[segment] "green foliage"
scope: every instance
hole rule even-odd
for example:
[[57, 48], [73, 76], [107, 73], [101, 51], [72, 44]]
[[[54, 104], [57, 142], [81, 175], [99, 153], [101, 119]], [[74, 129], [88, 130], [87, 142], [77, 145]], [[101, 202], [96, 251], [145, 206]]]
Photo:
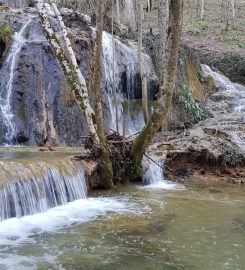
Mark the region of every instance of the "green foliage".
[[0, 26], [0, 36], [7, 37], [8, 37], [12, 36], [13, 33], [12, 29], [8, 28], [10, 27]]
[[208, 30], [208, 25], [206, 21], [200, 21], [196, 22], [192, 22], [190, 29], [188, 32], [189, 35], [192, 36], [200, 36], [205, 35], [207, 30]]
[[224, 158], [223, 158], [225, 165], [229, 165], [233, 166], [240, 163], [245, 161], [245, 157], [244, 156], [238, 149], [233, 149], [231, 148], [227, 150], [226, 151], [224, 155]]
[[208, 117], [211, 116], [211, 113], [198, 102], [195, 100], [189, 88], [185, 86], [184, 85], [183, 91], [177, 98], [177, 103], [185, 112], [188, 119], [191, 123], [195, 123]]
[[245, 48], [245, 41], [241, 41], [243, 42], [240, 42], [236, 45], [241, 48]]

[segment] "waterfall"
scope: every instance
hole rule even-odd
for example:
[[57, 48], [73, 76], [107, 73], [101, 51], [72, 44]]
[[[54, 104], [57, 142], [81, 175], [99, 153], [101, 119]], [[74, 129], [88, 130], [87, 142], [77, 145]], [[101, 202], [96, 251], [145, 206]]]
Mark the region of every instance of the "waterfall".
[[[119, 132], [122, 133], [124, 127], [126, 135], [131, 135], [141, 130], [144, 125], [143, 111], [141, 105], [141, 87], [140, 78], [138, 72], [137, 46], [132, 42], [128, 42], [128, 46], [120, 41], [118, 37], [114, 37], [114, 54], [113, 51], [113, 40], [112, 35], [106, 32], [103, 32], [103, 37], [102, 41], [103, 45], [103, 57], [104, 79], [104, 83], [108, 98], [109, 107], [111, 115], [111, 123], [110, 128], [115, 131], [116, 129], [116, 119], [119, 122]], [[148, 80], [148, 88], [151, 88], [151, 81], [157, 81], [157, 77], [156, 77], [151, 59], [148, 55], [143, 54], [143, 60], [144, 72]], [[118, 119], [115, 118], [118, 114]], [[114, 72], [112, 71], [114, 66]]]
[[0, 96], [0, 107], [1, 117], [3, 121], [4, 131], [4, 138], [7, 143], [12, 143], [16, 137], [17, 133], [17, 128], [14, 122], [14, 115], [12, 111], [12, 98], [11, 100], [15, 73], [15, 71], [18, 61], [19, 54], [23, 46], [27, 41], [24, 35], [26, 30], [32, 19], [29, 19], [22, 27], [19, 32], [16, 32], [13, 36], [13, 43], [11, 47], [10, 51], [4, 65], [3, 69], [5, 68], [3, 74], [5, 74], [1, 81]]
[[0, 220], [8, 219], [14, 217], [19, 217], [44, 212], [51, 208], [61, 205], [65, 205], [70, 202], [87, 197], [87, 191], [85, 177], [82, 165], [72, 160], [70, 158], [64, 159], [53, 160], [48, 162], [36, 160], [32, 161], [0, 161], [0, 180]]
[[[211, 77], [214, 81], [215, 85], [220, 92], [225, 97], [224, 99], [226, 103], [227, 107], [232, 109], [232, 112], [223, 113], [219, 117], [219, 121], [216, 125], [222, 124], [222, 117], [228, 117], [228, 120], [225, 120], [225, 124], [230, 125], [229, 130], [232, 131], [230, 135], [235, 143], [238, 145], [241, 150], [245, 151], [245, 138], [242, 126], [244, 126], [245, 120], [244, 114], [245, 110], [245, 88], [243, 85], [236, 83], [232, 83], [228, 78], [221, 74], [212, 70], [208, 65], [202, 65], [202, 73], [205, 78]], [[237, 122], [241, 124], [240, 126], [234, 124], [233, 130], [230, 130], [232, 126], [232, 122], [235, 123]]]
[[214, 81], [217, 88], [222, 91], [229, 92], [233, 95], [235, 103], [234, 108], [234, 112], [237, 113], [241, 113], [245, 112], [245, 87], [242, 85], [236, 83], [232, 83], [228, 78], [221, 74], [212, 70], [209, 66], [205, 65], [202, 65], [202, 70], [203, 76], [207, 78], [208, 77], [210, 76]]
[[146, 170], [143, 178], [144, 188], [164, 189], [168, 190], [173, 189], [180, 189], [184, 188], [182, 186], [171, 182], [165, 179], [164, 170], [164, 165], [160, 162], [153, 162], [152, 160], [148, 160], [148, 159], [143, 162], [145, 162], [144, 166], [146, 167]]

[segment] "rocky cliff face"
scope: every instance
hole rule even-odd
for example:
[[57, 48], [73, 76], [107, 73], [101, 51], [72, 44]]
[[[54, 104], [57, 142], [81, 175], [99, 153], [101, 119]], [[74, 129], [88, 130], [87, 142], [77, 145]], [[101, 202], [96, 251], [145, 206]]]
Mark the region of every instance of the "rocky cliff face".
[[[201, 75], [201, 67], [199, 59], [193, 50], [188, 47], [184, 45], [181, 45], [178, 62], [177, 80], [173, 98], [172, 107], [169, 117], [169, 121], [168, 128], [173, 129], [179, 128], [179, 127], [184, 125], [188, 126], [193, 124], [211, 115], [205, 108], [203, 104], [207, 96], [210, 89], [205, 84]], [[159, 54], [158, 56], [160, 42], [159, 35], [155, 34], [148, 33], [144, 35], [143, 42], [147, 52], [151, 57], [157, 74], [159, 75], [161, 72], [161, 65], [159, 62]], [[135, 34], [131, 34], [130, 37], [132, 38], [136, 38]]]
[[[15, 32], [19, 32], [21, 28], [29, 19], [30, 21], [23, 34], [23, 40], [18, 54], [14, 63], [11, 99], [12, 112], [14, 116], [12, 120], [16, 123], [17, 137], [11, 139], [16, 139], [18, 143], [26, 142], [30, 145], [41, 145], [46, 143], [57, 144], [68, 144], [72, 145], [78, 143], [80, 137], [86, 133], [86, 125], [83, 117], [70, 94], [69, 88], [57, 60], [53, 56], [48, 44], [42, 32], [38, 17], [34, 10], [29, 9], [27, 12], [6, 10], [6, 12], [1, 13], [1, 21]], [[8, 57], [2, 66], [0, 76], [1, 88], [2, 96], [2, 98], [7, 98], [7, 92], [5, 78], [9, 76], [10, 69]], [[79, 40], [80, 50], [81, 56], [87, 50], [86, 45], [86, 40]], [[0, 124], [2, 133], [8, 128], [4, 124], [2, 111]], [[86, 58], [80, 64], [82, 69], [87, 69], [86, 64]], [[1, 144], [6, 139], [3, 134], [0, 134]], [[9, 54], [12, 54], [11, 50], [16, 48], [9, 48]]]
[[[69, 87], [58, 61], [54, 57], [42, 30], [38, 16], [35, 9], [29, 8], [22, 10], [12, 10], [8, 8], [2, 8], [0, 19], [6, 27], [13, 30], [12, 41], [8, 46], [0, 34], [1, 63], [0, 78], [1, 96], [0, 131], [0, 144], [7, 143], [24, 143], [30, 145], [42, 145], [46, 144], [59, 145], [78, 145], [81, 137], [87, 133], [87, 127], [82, 113], [70, 93]], [[89, 81], [94, 41], [94, 32], [86, 16], [77, 17], [74, 13], [68, 10], [63, 10], [64, 21], [68, 27], [80, 67], [89, 85]], [[116, 42], [116, 52], [118, 56], [116, 60], [117, 80], [117, 91], [120, 91], [120, 102], [124, 103], [124, 98], [139, 98], [139, 84], [137, 84], [137, 51], [135, 46], [118, 38]], [[111, 77], [106, 69], [110, 69], [110, 55], [106, 54], [104, 49], [104, 73], [103, 102], [107, 129], [111, 128], [111, 121], [113, 114], [110, 103], [111, 87]], [[157, 91], [157, 79], [149, 56], [145, 55], [144, 59], [147, 66], [149, 95], [154, 99], [154, 95]], [[53, 17], [52, 22], [55, 31], [60, 31]], [[132, 56], [129, 69], [129, 63], [126, 58], [128, 52]], [[135, 95], [128, 94], [134, 91]], [[110, 37], [106, 40], [110, 43]]]

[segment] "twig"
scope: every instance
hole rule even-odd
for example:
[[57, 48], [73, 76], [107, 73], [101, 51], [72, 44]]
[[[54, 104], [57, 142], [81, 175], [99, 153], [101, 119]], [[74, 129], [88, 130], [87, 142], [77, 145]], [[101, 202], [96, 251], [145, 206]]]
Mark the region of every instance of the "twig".
[[183, 180], [182, 180], [177, 177], [171, 172], [162, 166], [160, 165], [154, 160], [149, 156], [146, 154], [143, 155], [150, 160], [155, 164], [160, 167], [163, 171], [169, 174], [174, 177], [177, 181], [183, 183]]
[[127, 137], [125, 138], [128, 139], [137, 135], [142, 131], [140, 131]]

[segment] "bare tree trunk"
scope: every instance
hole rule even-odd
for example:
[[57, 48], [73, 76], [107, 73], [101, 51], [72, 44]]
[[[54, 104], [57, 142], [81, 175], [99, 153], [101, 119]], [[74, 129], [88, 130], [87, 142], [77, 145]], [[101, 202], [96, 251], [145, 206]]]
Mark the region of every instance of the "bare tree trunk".
[[235, 0], [231, 0], [232, 15], [232, 28], [235, 29]]
[[205, 0], [201, 0], [200, 7], [200, 20], [203, 21], [204, 20], [205, 10]]
[[141, 0], [137, 0], [138, 20], [138, 70], [140, 77], [141, 86], [142, 90], [142, 104], [144, 116], [145, 123], [147, 123], [149, 118], [148, 106], [147, 95], [147, 81], [145, 76], [144, 75], [144, 71], [142, 59], [142, 46], [143, 30], [142, 23], [143, 5], [143, 1]]
[[224, 16], [225, 18], [224, 13], [224, 8], [225, 4], [224, 1], [226, 0], [221, 0], [221, 22], [225, 21], [224, 20]]
[[[114, 28], [114, 0], [113, 0], [112, 5], [111, 24], [112, 22], [112, 48], [113, 52], [112, 53], [112, 81], [113, 79], [112, 86], [112, 92], [114, 96], [115, 107], [116, 113], [116, 130], [118, 134], [120, 133], [119, 128], [118, 105], [118, 99], [116, 90], [115, 85], [115, 45]], [[115, 15], [118, 16], [118, 14]], [[119, 4], [118, 2], [117, 4]]]
[[225, 20], [226, 24], [226, 28], [225, 28], [227, 32], [229, 29], [229, 0], [225, 0], [225, 15], [226, 13], [225, 17], [226, 19]]
[[[169, 20], [169, 0], [158, 0], [158, 4], [159, 28], [160, 44], [159, 53], [159, 70], [165, 70], [166, 64], [166, 59], [165, 59], [167, 52], [168, 54], [167, 49], [168, 49], [166, 45], [168, 36]], [[160, 84], [161, 86], [163, 82], [164, 72], [161, 72], [159, 75]]]
[[196, 15], [198, 21], [199, 18], [199, 14], [200, 4], [200, 0], [195, 0], [196, 4], [195, 2], [196, 8]]
[[[86, 119], [90, 133], [94, 143], [97, 144], [99, 143], [99, 138], [96, 131], [93, 121], [94, 112], [89, 102], [89, 98], [85, 80], [81, 73], [79, 68], [73, 51], [62, 19], [59, 12], [56, 14], [60, 22], [62, 22], [61, 25], [63, 33], [63, 36], [68, 54], [70, 60], [67, 60], [67, 57], [64, 53], [54, 32], [50, 24], [45, 7], [43, 0], [38, 0], [37, 7], [39, 15], [41, 19], [43, 28], [46, 35], [50, 43], [53, 52], [57, 59], [59, 60], [65, 74], [71, 86], [72, 93], [74, 96], [77, 103], [85, 114]], [[56, 6], [52, 0], [51, 0], [52, 6]], [[57, 12], [57, 8], [53, 11]]]
[[151, 12], [151, 1], [149, 0], [147, 0], [147, 12]]
[[183, 0], [169, 0], [169, 7], [170, 19], [168, 31], [167, 44], [167, 53], [166, 57], [167, 61], [165, 74], [163, 82], [161, 86], [161, 93], [157, 100], [157, 104], [155, 110], [150, 119], [148, 123], [136, 139], [135, 139], [131, 148], [131, 157], [135, 166], [135, 179], [141, 174], [141, 162], [144, 154], [148, 146], [162, 125], [167, 119], [168, 112], [171, 105], [172, 98], [173, 92], [175, 86], [177, 69], [178, 54], [180, 45], [181, 25], [182, 14], [183, 8]]
[[104, 186], [108, 188], [113, 187], [113, 180], [112, 182], [113, 174], [112, 165], [110, 157], [110, 153], [107, 142], [104, 126], [103, 112], [101, 98], [101, 93], [102, 71], [102, 39], [104, 23], [104, 18], [105, 10], [104, 1], [97, 1], [96, 24], [96, 37], [94, 59], [94, 63], [93, 86], [94, 96], [95, 100], [94, 103], [95, 117], [95, 121], [100, 142], [101, 158], [99, 169], [100, 173], [100, 177]]
[[148, 101], [147, 84], [147, 79], [145, 75], [143, 75], [142, 82], [142, 105], [143, 109], [144, 117], [145, 124], [147, 124], [149, 120], [149, 116]]
[[119, 0], [116, 0], [116, 21], [119, 25], [120, 23], [120, 4]]

